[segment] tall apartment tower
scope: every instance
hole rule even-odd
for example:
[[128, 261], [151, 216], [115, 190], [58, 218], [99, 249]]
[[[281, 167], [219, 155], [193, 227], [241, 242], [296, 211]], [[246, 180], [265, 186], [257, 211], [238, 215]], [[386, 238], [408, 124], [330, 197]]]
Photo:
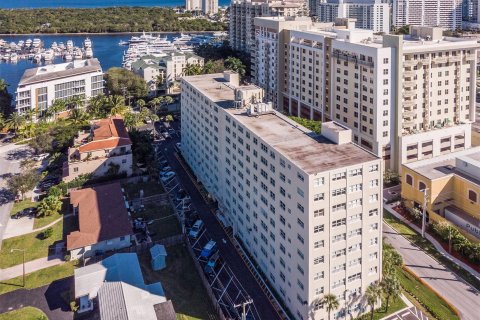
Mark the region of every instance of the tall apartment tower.
[[382, 0], [318, 0], [317, 3], [316, 15], [319, 21], [324, 22], [334, 22], [336, 18], [349, 18], [356, 19], [356, 26], [359, 28], [373, 30], [374, 33], [389, 33], [390, 29], [390, 9], [388, 1]]
[[455, 30], [462, 28], [462, 0], [393, 0], [392, 6], [393, 8], [393, 25], [398, 28], [408, 25], [439, 27]]
[[218, 0], [185, 0], [185, 7], [187, 11], [202, 11], [203, 14], [214, 14], [218, 13]]
[[321, 136], [312, 132], [273, 110], [270, 103], [257, 103], [264, 93], [256, 86], [239, 86], [237, 74], [228, 73], [186, 77], [182, 78], [182, 154], [195, 174], [218, 204], [226, 224], [232, 227], [235, 234], [252, 257], [295, 319], [326, 319], [328, 314], [321, 300], [326, 293], [336, 294], [341, 306], [333, 312], [336, 319], [355, 317], [369, 310], [364, 303], [363, 295], [370, 284], [379, 281], [381, 273], [382, 184], [381, 159], [352, 143], [350, 130], [333, 122], [323, 123]]
[[[348, 19], [337, 19], [335, 27], [329, 29], [283, 30], [288, 36], [280, 48], [283, 65], [277, 70], [279, 87], [276, 109], [301, 117], [326, 121], [334, 120], [353, 130], [353, 141], [384, 159], [386, 168], [400, 170], [400, 164], [411, 162], [470, 147], [471, 143], [471, 123], [475, 121], [476, 56], [479, 46], [476, 41], [442, 36], [442, 29], [427, 27], [411, 27], [411, 34], [406, 36], [375, 36], [371, 30], [354, 29], [354, 22]], [[258, 18], [263, 21], [273, 18]]]
[[185, 7], [187, 11], [198, 11], [202, 10], [202, 0], [185, 0]]
[[254, 51], [255, 38], [254, 17], [304, 16], [308, 13], [306, 0], [290, 0], [286, 1], [276, 0], [232, 0], [230, 7], [230, 30], [229, 34], [230, 46], [235, 50], [247, 52]]

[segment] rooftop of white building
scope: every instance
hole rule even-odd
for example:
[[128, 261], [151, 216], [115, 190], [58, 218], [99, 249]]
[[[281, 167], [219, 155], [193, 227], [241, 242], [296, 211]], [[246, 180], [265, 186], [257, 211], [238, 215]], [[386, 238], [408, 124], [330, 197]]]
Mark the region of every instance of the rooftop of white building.
[[[218, 106], [224, 109], [238, 121], [254, 134], [262, 139], [271, 147], [288, 159], [307, 174], [312, 174], [337, 169], [378, 159], [375, 155], [350, 142], [337, 144], [323, 136], [308, 129], [276, 111], [268, 112], [258, 116], [249, 116], [247, 107], [236, 108], [234, 102], [236, 90], [245, 91], [252, 90], [256, 91], [261, 89], [255, 86], [234, 86], [225, 79], [223, 74], [211, 74], [207, 75], [184, 77], [183, 80], [199, 91]], [[334, 131], [349, 130], [335, 124], [327, 124], [328, 129]], [[349, 139], [351, 142], [351, 131]]]
[[51, 81], [53, 80], [86, 74], [94, 72], [102, 72], [102, 68], [98, 59], [94, 58], [95, 59], [79, 60], [66, 63], [48, 65], [35, 68], [27, 69], [24, 73], [19, 83], [19, 86], [23, 86], [41, 82]]

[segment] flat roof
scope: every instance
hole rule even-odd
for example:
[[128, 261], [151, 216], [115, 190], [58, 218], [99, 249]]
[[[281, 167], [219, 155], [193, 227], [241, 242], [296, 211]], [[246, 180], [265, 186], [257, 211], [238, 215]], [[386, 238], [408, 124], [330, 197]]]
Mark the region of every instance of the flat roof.
[[95, 72], [102, 72], [102, 68], [98, 59], [94, 58], [95, 59], [79, 60], [66, 63], [48, 65], [35, 68], [27, 69], [24, 73], [19, 83], [19, 86], [24, 86], [40, 82], [44, 82], [64, 78]]
[[[379, 159], [375, 155], [352, 143], [338, 145], [324, 137], [304, 127], [278, 112], [266, 114], [256, 117], [248, 116], [245, 108], [235, 109], [233, 104], [235, 87], [226, 82], [222, 74], [207, 75], [184, 77], [183, 79], [229, 113], [239, 122], [259, 137], [306, 173], [311, 174], [332, 170]], [[239, 90], [245, 87], [238, 87]], [[255, 85], [253, 88], [259, 89]]]
[[476, 161], [480, 161], [480, 147], [476, 147], [443, 155], [429, 159], [422, 160], [402, 165], [405, 167], [412, 170], [430, 180], [441, 178], [450, 175], [458, 175], [472, 182], [480, 185], [480, 181], [474, 177], [466, 174], [456, 168], [456, 159], [465, 157]]

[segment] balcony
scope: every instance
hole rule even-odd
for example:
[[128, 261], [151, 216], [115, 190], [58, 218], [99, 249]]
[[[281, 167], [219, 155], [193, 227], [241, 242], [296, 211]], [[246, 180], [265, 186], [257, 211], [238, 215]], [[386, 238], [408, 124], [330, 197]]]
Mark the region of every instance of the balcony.
[[447, 63], [448, 61], [448, 57], [444, 56], [440, 57], [438, 56], [433, 58], [432, 57], [432, 61], [437, 64]]
[[428, 58], [422, 58], [419, 60], [422, 65], [425, 65], [430, 64], [430, 59]]
[[414, 77], [416, 75], [416, 71], [414, 70], [409, 70], [407, 71], [408, 70], [404, 71], [404, 77]]
[[410, 91], [404, 91], [403, 93], [403, 97], [406, 98], [413, 98], [416, 94], [417, 93], [413, 90], [408, 90]]
[[457, 56], [450, 56], [448, 60], [450, 63], [459, 62], [461, 61], [461, 56], [459, 55], [455, 55]]
[[404, 81], [404, 83], [403, 83], [405, 88], [413, 88], [415, 86], [416, 82], [417, 81], [411, 80], [409, 81]]
[[405, 60], [403, 64], [405, 68], [406, 67], [412, 67], [416, 65], [417, 65], [418, 61], [413, 59], [408, 59], [410, 60]]
[[411, 100], [404, 100], [403, 103], [403, 107], [407, 109], [408, 107], [408, 109], [412, 109], [412, 107], [416, 104], [415, 101]]
[[[411, 119], [416, 115], [416, 111], [412, 110], [403, 109], [405, 110], [402, 112], [403, 116], [408, 117], [410, 118], [408, 119]], [[412, 121], [414, 120], [410, 120]]]
[[475, 54], [465, 54], [464, 56], [467, 61], [470, 61], [475, 60]]

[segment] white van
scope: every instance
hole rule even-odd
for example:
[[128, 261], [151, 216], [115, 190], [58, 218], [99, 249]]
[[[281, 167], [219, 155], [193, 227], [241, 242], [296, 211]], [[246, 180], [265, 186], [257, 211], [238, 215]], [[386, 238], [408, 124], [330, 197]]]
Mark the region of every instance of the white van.
[[189, 233], [189, 237], [196, 239], [200, 233], [203, 228], [204, 224], [202, 220], [197, 220], [192, 227]]

